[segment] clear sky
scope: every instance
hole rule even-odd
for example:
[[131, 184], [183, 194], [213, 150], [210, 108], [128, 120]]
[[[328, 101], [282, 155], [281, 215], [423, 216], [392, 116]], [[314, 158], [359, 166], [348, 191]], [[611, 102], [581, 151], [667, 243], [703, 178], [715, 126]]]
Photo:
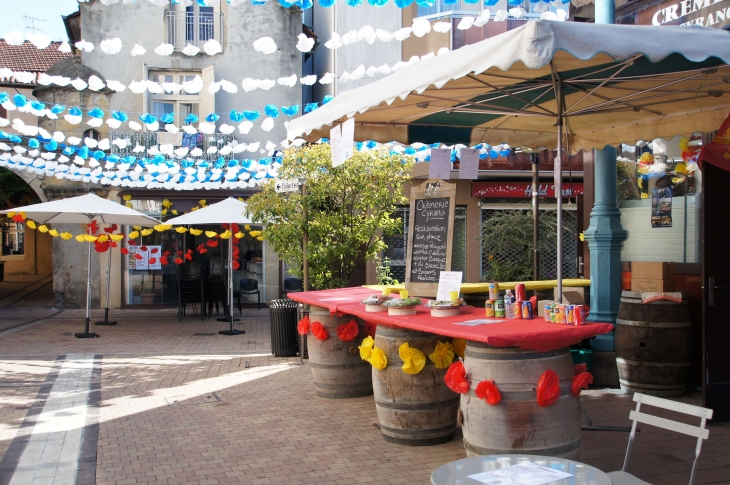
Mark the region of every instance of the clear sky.
[[[36, 31], [41, 30], [53, 40], [68, 40], [62, 20], [62, 15], [68, 15], [78, 10], [78, 0], [0, 0], [0, 7], [2, 7], [2, 15], [0, 15], [0, 37], [14, 30], [22, 32], [32, 32], [32, 27], [36, 26]], [[33, 17], [33, 19], [27, 19], [23, 16]]]

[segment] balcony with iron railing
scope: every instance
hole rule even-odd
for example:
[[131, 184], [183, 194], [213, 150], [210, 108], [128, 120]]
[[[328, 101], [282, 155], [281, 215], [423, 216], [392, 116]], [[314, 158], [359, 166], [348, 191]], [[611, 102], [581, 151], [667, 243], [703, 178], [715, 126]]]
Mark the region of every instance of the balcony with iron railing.
[[[129, 132], [111, 132], [110, 137], [112, 142], [111, 153], [122, 157], [130, 155], [137, 157], [152, 157], [146, 151], [152, 147], [174, 141], [173, 145], [175, 149], [186, 146], [191, 150], [198, 147], [203, 151], [202, 155], [195, 157], [189, 155], [185, 158], [203, 159], [213, 162], [218, 160], [222, 155], [225, 160], [231, 160], [236, 157], [232, 152], [224, 156], [219, 153], [220, 149], [226, 146], [234, 140], [234, 135], [218, 133], [210, 135], [197, 134], [183, 139], [179, 145], [176, 140], [170, 140], [170, 135], [166, 132], [147, 132], [143, 133]], [[123, 139], [127, 142], [125, 148], [121, 149], [113, 142], [118, 139]], [[135, 152], [134, 149], [139, 146], [144, 147], [144, 151]], [[210, 147], [216, 147], [215, 153], [207, 153]], [[195, 137], [194, 144], [192, 138]]]
[[202, 11], [203, 6], [200, 11], [170, 10], [166, 11], [166, 21], [168, 37], [168, 43], [174, 46], [176, 51], [182, 51], [189, 44], [202, 48], [208, 40], [213, 39], [223, 45], [224, 14], [220, 12], [208, 11]]

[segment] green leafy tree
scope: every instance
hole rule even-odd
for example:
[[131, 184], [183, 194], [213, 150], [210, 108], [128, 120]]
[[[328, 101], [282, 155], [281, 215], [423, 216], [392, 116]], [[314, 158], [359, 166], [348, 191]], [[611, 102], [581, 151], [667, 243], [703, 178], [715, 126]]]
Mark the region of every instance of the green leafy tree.
[[[280, 194], [275, 193], [275, 180], [270, 180], [262, 186], [262, 191], [248, 199], [248, 212], [254, 221], [267, 224], [262, 235], [298, 277], [302, 275], [302, 243], [304, 232], [308, 230], [307, 254], [310, 286], [319, 289], [345, 287], [355, 271], [369, 259], [373, 258], [386, 247], [383, 238], [400, 232], [401, 221], [393, 216], [396, 206], [408, 202], [402, 194], [403, 184], [409, 180], [413, 161], [411, 157], [390, 154], [387, 150], [358, 151], [342, 165], [332, 168], [330, 144], [317, 144], [286, 151], [279, 173], [279, 179], [306, 178], [306, 196], [299, 192]], [[307, 217], [305, 221], [303, 207], [307, 208]]]

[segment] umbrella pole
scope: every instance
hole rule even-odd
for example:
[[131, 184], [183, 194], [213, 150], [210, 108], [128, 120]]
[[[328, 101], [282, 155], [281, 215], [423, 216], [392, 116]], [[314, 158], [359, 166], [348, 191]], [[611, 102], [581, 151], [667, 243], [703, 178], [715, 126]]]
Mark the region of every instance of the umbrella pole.
[[562, 234], [562, 167], [563, 139], [563, 116], [564, 104], [561, 81], [558, 79], [556, 84], [557, 116], [557, 132], [558, 136], [557, 147], [557, 155], [555, 159], [555, 192], [557, 199], [557, 266], [556, 271], [558, 303], [562, 303], [562, 245], [563, 241]]
[[228, 295], [229, 317], [230, 326], [229, 330], [220, 331], [219, 333], [225, 335], [238, 335], [246, 333], [244, 332], [246, 331], [234, 329], [233, 301], [233, 281], [232, 250], [232, 246], [235, 238], [233, 236], [228, 239]]
[[90, 303], [91, 297], [90, 293], [91, 287], [91, 262], [92, 264], [91, 255], [91, 241], [88, 244], [88, 253], [87, 276], [87, 284], [86, 307], [85, 330], [83, 333], [76, 333], [75, 336], [77, 338], [97, 338], [100, 336], [96, 333], [89, 333], [90, 317]]
[[107, 277], [106, 296], [105, 315], [103, 321], [99, 321], [95, 322], [95, 325], [104, 325], [108, 326], [115, 325], [118, 323], [115, 321], [109, 321], [108, 317], [109, 311], [109, 303], [110, 281], [110, 276], [112, 260], [112, 250], [109, 246], [108, 253], [109, 251], [108, 260]]

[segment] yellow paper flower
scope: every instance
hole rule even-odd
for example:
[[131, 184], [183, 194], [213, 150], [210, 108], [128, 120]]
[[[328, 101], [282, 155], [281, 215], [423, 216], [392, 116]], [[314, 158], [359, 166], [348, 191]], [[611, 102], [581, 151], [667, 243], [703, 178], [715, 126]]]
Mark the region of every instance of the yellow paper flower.
[[27, 220], [26, 223], [28, 227], [32, 229], [36, 229], [36, 225], [34, 221], [30, 220]]
[[58, 231], [55, 229], [51, 229], [50, 231], [49, 229], [49, 234], [53, 237], [58, 237], [59, 235]]
[[133, 240], [139, 237], [139, 232], [135, 230], [134, 232], [129, 233], [128, 238]]
[[38, 226], [38, 230], [42, 233], [45, 233], [49, 231], [49, 230], [46, 225], [40, 225], [42, 226]]
[[172, 203], [168, 200], [170, 199], [163, 199], [162, 203], [163, 207], [164, 207], [168, 208], [172, 206]]
[[189, 232], [195, 236], [197, 236], [201, 235], [203, 231], [198, 229], [195, 229], [191, 228]]
[[66, 232], [62, 233], [61, 232], [60, 237], [64, 240], [68, 240], [72, 238], [74, 236], [70, 233]]
[[360, 356], [362, 360], [368, 360], [371, 356], [374, 345], [374, 339], [368, 335], [362, 342], [359, 347]]
[[84, 241], [87, 242], [94, 242], [98, 240], [97, 236], [86, 234], [84, 234], [83, 237]]
[[79, 242], [85, 242], [84, 235], [85, 234], [80, 234], [76, 236], [75, 235], [75, 240]]
[[262, 232], [257, 230], [253, 230], [255, 231], [250, 231], [250, 235], [253, 237], [256, 237], [261, 236]]
[[452, 344], [454, 348], [454, 352], [461, 358], [463, 359], [464, 357], [465, 350], [466, 344], [466, 340], [461, 338], [453, 338], [452, 340]]
[[162, 214], [163, 216], [167, 214], [167, 209], [163, 209], [161, 212], [161, 216]]
[[114, 241], [120, 241], [125, 238], [123, 234], [111, 234], [109, 237]]
[[244, 237], [244, 233], [240, 231], [234, 235], [236, 239], [240, 239]]
[[124, 195], [122, 200], [129, 201], [133, 198], [132, 197], [131, 195]]
[[178, 215], [178, 211], [174, 209], [171, 210], [172, 214], [177, 216]]
[[141, 226], [133, 226], [133, 229], [137, 231], [141, 230]]
[[226, 231], [220, 234], [220, 238], [223, 239], [229, 239], [232, 235], [232, 234], [230, 230], [226, 230]]
[[16, 215], [16, 214], [17, 213], [12, 211], [7, 214], [8, 219], [9, 218], [11, 218]]
[[153, 228], [155, 231], [162, 232], [166, 230], [167, 228], [167, 226], [163, 224], [159, 224], [154, 226], [153, 227]]
[[153, 233], [154, 232], [153, 229], [144, 229], [141, 231], [141, 235], [143, 236], [147, 236]]
[[370, 358], [366, 359], [370, 364], [377, 369], [382, 370], [387, 366], [387, 359], [383, 351], [379, 348], [373, 347]]
[[125, 207], [130, 208], [134, 207], [133, 206], [131, 202], [126, 202], [125, 205]]
[[179, 226], [175, 228], [175, 231], [178, 233], [182, 233], [180, 234], [187, 232], [187, 230], [186, 228], [182, 226]]
[[426, 360], [425, 354], [421, 351], [415, 348], [411, 348], [407, 341], [399, 347], [399, 355], [404, 363], [402, 367], [403, 371], [409, 374], [418, 374], [423, 368], [425, 366]]
[[105, 242], [110, 238], [105, 234], [101, 234], [103, 235], [99, 235], [97, 240], [101, 243]]
[[216, 232], [212, 231], [205, 231], [206, 236], [209, 238], [214, 238], [217, 234]]
[[245, 199], [242, 197], [237, 197], [237, 199], [241, 202], [245, 202]]
[[429, 355], [429, 359], [434, 363], [436, 368], [440, 369], [444, 369], [449, 367], [453, 361], [454, 357], [454, 348], [452, 344], [448, 342], [444, 343], [437, 341], [436, 347], [433, 352]]
[[200, 201], [199, 199], [199, 204], [202, 208], [203, 207], [206, 205], [206, 201], [205, 199], [201, 199]]
[[258, 238], [257, 236], [257, 240], [262, 241], [264, 241], [264, 237], [263, 236], [259, 236]]
[[244, 228], [246, 231], [250, 231], [251, 229], [250, 225], [246, 224], [245, 223]]
[[192, 206], [191, 211], [196, 211], [200, 209], [200, 207], [196, 206], [194, 207], [193, 208]]

